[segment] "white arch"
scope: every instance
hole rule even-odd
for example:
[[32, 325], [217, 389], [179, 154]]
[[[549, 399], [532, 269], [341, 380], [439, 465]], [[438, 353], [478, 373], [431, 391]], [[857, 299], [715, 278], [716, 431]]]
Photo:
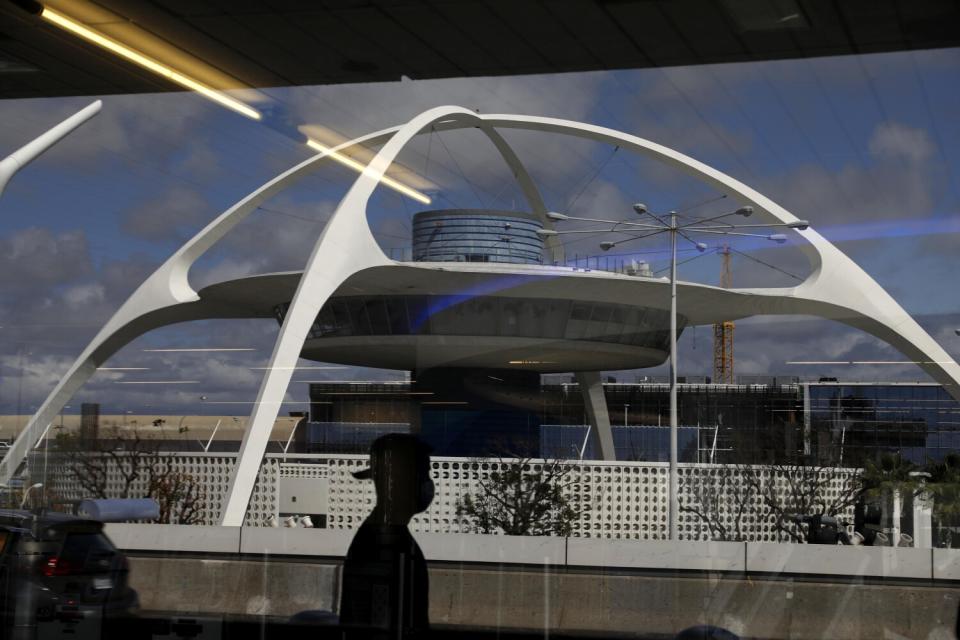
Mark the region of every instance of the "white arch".
[[[500, 133], [488, 123], [482, 123], [480, 127], [497, 149], [513, 173], [532, 212], [540, 218], [541, 223], [545, 229], [554, 229], [554, 222], [547, 217], [547, 208], [534, 181], [519, 158]], [[545, 244], [553, 262], [562, 264], [564, 260], [564, 249], [557, 236], [547, 236]]]
[[[19, 434], [0, 463], [0, 483], [7, 484], [25, 459], [28, 453], [69, 400], [110, 356], [137, 337], [154, 328], [191, 320], [224, 316], [212, 309], [203, 308], [196, 293], [189, 284], [188, 273], [194, 263], [263, 202], [289, 186], [336, 153], [358, 145], [376, 145], [389, 138], [402, 127], [395, 126], [353, 139], [309, 158], [264, 184], [218, 216], [183, 245], [138, 287], [105, 324], [63, 376]], [[532, 210], [540, 215], [546, 226], [553, 225], [546, 217], [546, 208], [536, 187], [520, 160], [497, 132], [490, 127], [482, 126], [484, 132], [496, 146], [515, 175]], [[454, 106], [445, 110], [445, 115], [459, 114], [471, 117], [470, 124], [456, 118], [437, 123], [436, 130], [457, 129], [481, 124], [472, 112]], [[559, 254], [553, 246], [554, 257]]]
[[[671, 165], [752, 206], [760, 214], [780, 222], [793, 222], [796, 217], [763, 195], [727, 175], [667, 147], [611, 129], [559, 119], [508, 115], [479, 115], [458, 107], [440, 107], [424, 112], [401, 127], [385, 129], [348, 142], [304, 162], [278, 176], [224, 212], [175, 253], [132, 294], [88, 346], [27, 425], [0, 466], [0, 482], [8, 481], [47, 425], [103, 361], [132, 338], [151, 328], [201, 317], [223, 317], [218, 310], [202, 304], [186, 279], [190, 267], [200, 256], [261, 203], [333, 153], [360, 144], [387, 143], [355, 181], [315, 245], [281, 329], [249, 422], [223, 514], [223, 524], [241, 524], [270, 432], [307, 333], [324, 302], [347, 277], [369, 267], [393, 265], [375, 242], [366, 215], [366, 203], [386, 169], [408, 142], [429, 127], [440, 130], [480, 127], [490, 138], [513, 171], [532, 209], [544, 217], [546, 210], [538, 191], [518, 158], [496, 128], [514, 128], [566, 134], [623, 146]], [[785, 289], [734, 289], [761, 304], [751, 305], [767, 314], [807, 314], [830, 318], [858, 327], [890, 343], [916, 362], [960, 402], [960, 366], [863, 270], [813, 229], [798, 232], [809, 242], [801, 246], [814, 268], [808, 279], [796, 287]]]
[[288, 186], [335, 153], [359, 144], [377, 144], [399, 128], [393, 127], [349, 141], [310, 158], [279, 175], [226, 210], [182, 246], [138, 287], [106, 323], [71, 366], [18, 435], [0, 463], [0, 484], [8, 484], [29, 452], [76, 391], [95, 373], [97, 368], [118, 350], [135, 338], [152, 329], [189, 320], [222, 316], [200, 305], [199, 295], [189, 286], [188, 274], [191, 267], [204, 253], [267, 199]]
[[[223, 517], [222, 524], [241, 525], [270, 430], [292, 374], [291, 366], [296, 360], [311, 325], [324, 302], [345, 279], [363, 268], [389, 263], [374, 242], [367, 222], [365, 204], [377, 182], [369, 175], [361, 176], [342, 202], [314, 250], [289, 310], [244, 439]], [[777, 295], [793, 313], [818, 313], [864, 329], [896, 346], [916, 361], [960, 401], [960, 368], [932, 338], [866, 273], [814, 230], [799, 231], [811, 244], [802, 246], [815, 269], [809, 278], [797, 288], [777, 291]], [[442, 107], [422, 113], [402, 128], [379, 153], [370, 166], [377, 179], [410, 139], [435, 122], [451, 129], [479, 125], [488, 132], [500, 127], [563, 133], [624, 146], [670, 164], [754, 206], [760, 213], [780, 222], [796, 222], [796, 217], [769, 199], [731, 177], [685, 155], [658, 144], [614, 130], [581, 123], [541, 117], [504, 115], [479, 115], [454, 107]], [[495, 134], [490, 138], [513, 167], [532, 206], [545, 208], [527, 173], [517, 174], [518, 159], [501, 135]], [[355, 241], [352, 260], [344, 260], [335, 254], [323, 261], [324, 274], [337, 274], [322, 282], [318, 258], [322, 246]], [[346, 216], [359, 216], [364, 223], [351, 228]], [[371, 246], [369, 260], [362, 259], [364, 244]], [[286, 332], [297, 305], [295, 326]], [[321, 288], [313, 289], [314, 279]], [[769, 295], [761, 289], [755, 293]]]
[[[808, 241], [800, 247], [811, 262], [813, 271], [803, 283], [792, 288], [771, 290], [755, 289], [733, 289], [741, 292], [767, 296], [778, 300], [771, 307], [770, 313], [810, 314], [830, 318], [861, 329], [889, 343], [907, 356], [944, 387], [953, 398], [960, 401], [960, 366], [885, 290], [851, 259], [817, 232], [809, 228], [796, 231]], [[568, 134], [623, 146], [671, 165], [714, 186], [720, 191], [751, 205], [760, 215], [785, 223], [797, 221], [797, 217], [765, 196], [735, 179], [684, 154], [647, 140], [607, 128], [551, 118], [494, 114], [481, 117], [492, 126]]]
[[243, 439], [221, 515], [221, 524], [228, 526], [241, 526], [271, 431], [308, 333], [323, 305], [338, 287], [352, 275], [365, 269], [394, 263], [382, 251], [373, 236], [366, 214], [367, 202], [388, 167], [410, 140], [424, 129], [441, 120], [476, 124], [476, 114], [458, 107], [439, 107], [420, 114], [398, 130], [380, 150], [343, 198], [323, 231], [308, 260], [294, 296], [286, 313], [267, 369], [261, 384]]

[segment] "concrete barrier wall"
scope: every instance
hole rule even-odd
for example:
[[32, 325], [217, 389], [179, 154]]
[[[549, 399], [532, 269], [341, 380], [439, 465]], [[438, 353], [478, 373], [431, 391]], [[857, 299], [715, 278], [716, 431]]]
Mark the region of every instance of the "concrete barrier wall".
[[332, 563], [271, 561], [215, 558], [138, 556], [131, 555], [130, 584], [139, 592], [142, 609], [157, 611], [175, 611], [184, 614], [242, 614], [276, 616], [290, 616], [300, 611], [316, 609], [335, 611], [339, 602], [340, 566]]
[[841, 583], [789, 580], [758, 580], [739, 577], [648, 575], [567, 572], [497, 571], [441, 567], [431, 569], [431, 620], [436, 623], [575, 632], [674, 634], [695, 624], [716, 624], [744, 637], [817, 639], [829, 638], [953, 638], [960, 595], [957, 588]]
[[[690, 542], [644, 541], [637, 544], [633, 541], [613, 540], [598, 540], [571, 538], [568, 543], [568, 566], [614, 569], [680, 570], [688, 571], [746, 572], [744, 543], [724, 542]], [[778, 548], [784, 545], [771, 545]]]
[[[487, 564], [541, 565], [618, 570], [687, 571], [855, 578], [960, 581], [960, 550], [738, 542], [650, 541], [459, 534], [414, 533], [428, 561]], [[296, 557], [339, 559], [344, 557], [354, 532], [343, 530], [283, 528], [194, 526], [139, 524], [108, 524], [106, 532], [120, 549], [156, 553]]]
[[[438, 534], [416, 534], [430, 565], [431, 621], [455, 625], [569, 631], [673, 633], [695, 624], [718, 624], [744, 636], [778, 638], [866, 637], [953, 638], [960, 598], [960, 551], [749, 543], [657, 542]], [[107, 534], [131, 555], [131, 583], [140, 592], [143, 608], [209, 614], [234, 613], [285, 616], [307, 609], [337, 610], [341, 561], [353, 533], [330, 530], [108, 525]]]
[[960, 550], [948, 549], [933, 549], [933, 576], [935, 580], [950, 580], [960, 582]]

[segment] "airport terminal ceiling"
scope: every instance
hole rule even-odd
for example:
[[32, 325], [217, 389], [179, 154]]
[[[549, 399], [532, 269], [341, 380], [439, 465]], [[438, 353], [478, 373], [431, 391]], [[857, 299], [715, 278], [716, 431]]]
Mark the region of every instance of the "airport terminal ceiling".
[[610, 0], [594, 2], [513, 2], [474, 0], [424, 2], [376, 0], [312, 2], [181, 0], [102, 0], [96, 3], [85, 0], [12, 0], [0, 4], [0, 98], [14, 98], [141, 93], [175, 90], [180, 88], [88, 44], [82, 43], [33, 14], [43, 5], [90, 24], [123, 41], [141, 44], [162, 62], [186, 62], [218, 89], [298, 86], [480, 76], [497, 76], [739, 62], [951, 47], [960, 44], [960, 4], [952, 0], [869, 0], [837, 2], [833, 0]]

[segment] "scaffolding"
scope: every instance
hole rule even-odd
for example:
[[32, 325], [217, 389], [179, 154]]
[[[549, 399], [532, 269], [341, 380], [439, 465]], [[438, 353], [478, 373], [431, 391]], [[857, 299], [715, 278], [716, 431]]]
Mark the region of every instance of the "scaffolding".
[[[714, 324], [714, 349], [713, 382], [719, 384], [734, 384], [734, 322], [730, 321], [723, 322]], [[730, 265], [731, 253], [729, 246], [725, 243], [720, 250], [721, 263], [720, 287], [729, 289], [732, 285], [732, 277]]]

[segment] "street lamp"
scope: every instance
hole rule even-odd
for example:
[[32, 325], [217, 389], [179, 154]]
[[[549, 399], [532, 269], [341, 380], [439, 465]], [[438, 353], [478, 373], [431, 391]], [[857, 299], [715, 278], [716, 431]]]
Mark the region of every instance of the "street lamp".
[[40, 489], [44, 487], [43, 483], [35, 483], [25, 489], [22, 498], [20, 505], [20, 509], [23, 510], [28, 502], [30, 493], [34, 489]]
[[781, 244], [787, 241], [787, 235], [778, 233], [768, 234], [745, 232], [739, 230], [779, 227], [801, 230], [808, 229], [809, 223], [805, 219], [783, 223], [732, 224], [723, 220], [734, 215], [746, 218], [753, 214], [752, 206], [742, 206], [733, 211], [682, 224], [678, 222], [678, 211], [670, 211], [668, 217], [650, 212], [644, 203], [636, 203], [632, 207], [637, 216], [649, 216], [653, 222], [620, 221], [597, 218], [577, 217], [551, 211], [546, 216], [553, 221], [563, 221], [567, 220], [608, 224], [608, 228], [563, 231], [541, 230], [537, 232], [541, 237], [577, 233], [622, 233], [639, 232], [619, 241], [602, 241], [599, 247], [605, 252], [620, 244], [664, 233], [670, 233], [671, 256], [670, 271], [670, 422], [669, 507], [669, 539], [678, 540], [679, 501], [678, 490], [678, 419], [677, 385], [677, 235], [691, 243], [701, 254], [708, 248], [706, 244], [693, 240], [690, 235], [703, 234], [760, 238]]

